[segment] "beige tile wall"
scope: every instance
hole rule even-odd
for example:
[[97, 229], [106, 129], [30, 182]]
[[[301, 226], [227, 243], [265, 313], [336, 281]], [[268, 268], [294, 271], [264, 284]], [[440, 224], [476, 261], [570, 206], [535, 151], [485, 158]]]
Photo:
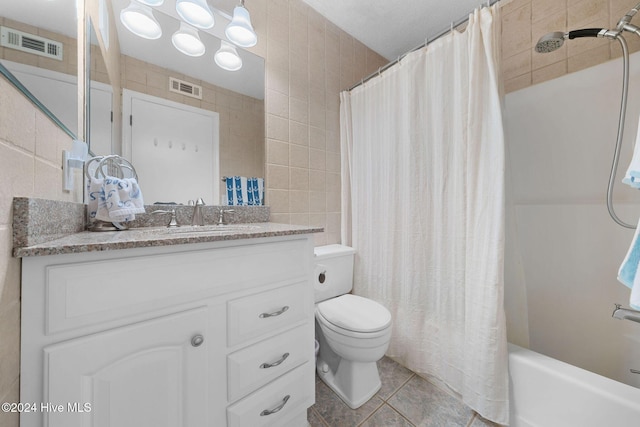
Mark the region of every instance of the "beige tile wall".
[[273, 221], [294, 224], [322, 226], [326, 232], [316, 235], [316, 245], [340, 242], [340, 153], [339, 130], [339, 93], [386, 63], [386, 59], [374, 52], [327, 20], [300, 0], [249, 0], [245, 3], [250, 11], [261, 45], [252, 50], [266, 58], [266, 195]]
[[[601, 63], [622, 55], [618, 42], [605, 39], [588, 38], [568, 41], [558, 50], [551, 53], [541, 54], [534, 51], [535, 45], [541, 36], [553, 31], [565, 31], [583, 28], [614, 28], [619, 19], [629, 10], [637, 4], [638, 0], [502, 0], [502, 62], [505, 91], [509, 92], [520, 89]], [[640, 50], [640, 38], [627, 32], [624, 37], [628, 40], [631, 53]]]
[[[14, 196], [36, 197], [57, 200], [82, 201], [82, 186], [76, 181], [76, 191], [72, 193], [62, 192], [62, 150], [71, 148], [71, 139], [37, 109], [20, 93], [4, 79], [0, 76], [0, 184], [0, 256], [0, 402], [17, 402], [19, 389], [20, 307], [20, 260], [12, 257], [12, 200]], [[17, 414], [0, 413], [0, 426], [11, 427], [19, 425]]]

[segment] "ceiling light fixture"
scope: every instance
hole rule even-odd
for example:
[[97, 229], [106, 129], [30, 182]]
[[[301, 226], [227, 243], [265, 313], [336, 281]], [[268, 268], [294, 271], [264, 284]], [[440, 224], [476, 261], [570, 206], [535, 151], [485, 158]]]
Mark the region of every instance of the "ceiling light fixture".
[[153, 7], [157, 7], [162, 5], [164, 2], [164, 0], [136, 0], [143, 4]]
[[242, 61], [238, 54], [234, 45], [224, 40], [221, 40], [221, 46], [219, 50], [215, 53], [214, 59], [217, 65], [226, 70], [231, 71], [235, 71], [239, 70], [242, 66]]
[[213, 27], [215, 22], [214, 20], [214, 16], [206, 1], [207, 0], [176, 0], [176, 11], [183, 20], [197, 28], [204, 29], [208, 29]]
[[249, 11], [244, 6], [244, 0], [241, 0], [240, 5], [234, 8], [232, 21], [228, 25], [225, 30], [225, 34], [228, 39], [235, 44], [243, 48], [255, 46], [257, 42], [257, 36], [251, 24]]
[[186, 55], [195, 57], [202, 56], [205, 52], [205, 46], [199, 37], [197, 29], [184, 22], [180, 22], [180, 28], [172, 36], [172, 42], [175, 48]]
[[142, 38], [149, 39], [157, 39], [161, 37], [162, 31], [158, 21], [156, 20], [150, 7], [139, 3], [134, 0], [132, 0], [129, 6], [121, 11], [120, 16], [121, 21], [128, 30]]

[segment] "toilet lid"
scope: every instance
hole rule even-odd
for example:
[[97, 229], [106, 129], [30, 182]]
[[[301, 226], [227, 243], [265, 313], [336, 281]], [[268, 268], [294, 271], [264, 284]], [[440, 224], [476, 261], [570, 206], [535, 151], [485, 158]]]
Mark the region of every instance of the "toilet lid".
[[355, 332], [375, 332], [384, 329], [390, 325], [391, 319], [391, 314], [384, 306], [372, 300], [354, 295], [350, 294], [346, 294], [339, 297], [327, 300], [318, 304], [317, 308], [322, 317], [332, 324], [343, 329]]

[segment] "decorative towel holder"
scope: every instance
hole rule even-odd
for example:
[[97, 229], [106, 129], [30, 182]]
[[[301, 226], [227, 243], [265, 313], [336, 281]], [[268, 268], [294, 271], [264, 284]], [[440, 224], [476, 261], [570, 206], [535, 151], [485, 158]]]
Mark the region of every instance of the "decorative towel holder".
[[[133, 178], [137, 180], [138, 176], [134, 167], [129, 161], [118, 155], [109, 155], [105, 156], [96, 156], [87, 160], [85, 164], [85, 174], [89, 182], [92, 178], [103, 178], [110, 176], [120, 178]], [[100, 231], [117, 231], [126, 230], [130, 227], [126, 223], [118, 222], [108, 222], [100, 220], [95, 220], [88, 228], [89, 231], [99, 232]]]

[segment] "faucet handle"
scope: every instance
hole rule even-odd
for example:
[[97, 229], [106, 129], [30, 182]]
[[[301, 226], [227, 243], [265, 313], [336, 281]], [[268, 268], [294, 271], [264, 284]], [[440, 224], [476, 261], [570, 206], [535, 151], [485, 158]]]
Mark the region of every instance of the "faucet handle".
[[179, 227], [176, 217], [176, 213], [175, 209], [171, 209], [173, 210], [156, 210], [151, 212], [151, 214], [169, 214], [171, 215], [169, 224], [166, 226], [169, 228]]
[[201, 206], [205, 205], [205, 204], [202, 198], [198, 198], [196, 202], [195, 203], [196, 206]]
[[227, 209], [219, 208], [219, 214], [218, 225], [224, 225], [224, 213], [232, 213], [236, 212], [232, 209]]

